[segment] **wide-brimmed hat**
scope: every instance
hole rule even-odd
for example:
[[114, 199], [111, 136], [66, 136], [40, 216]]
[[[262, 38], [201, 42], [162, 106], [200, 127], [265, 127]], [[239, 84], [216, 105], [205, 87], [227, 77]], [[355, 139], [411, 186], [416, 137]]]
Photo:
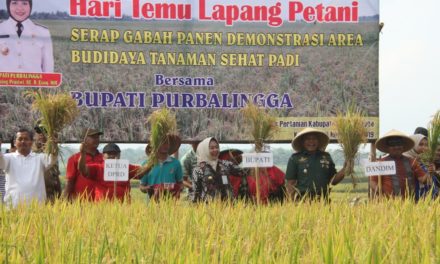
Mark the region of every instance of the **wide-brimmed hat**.
[[410, 150], [414, 147], [415, 143], [411, 138], [402, 132], [393, 129], [385, 134], [377, 140], [375, 144], [376, 148], [382, 152], [388, 153], [388, 149], [389, 145], [388, 141], [393, 139], [394, 138], [400, 139], [402, 142], [403, 148], [403, 152], [409, 151]]
[[292, 142], [292, 146], [295, 151], [302, 151], [304, 148], [303, 144], [304, 140], [304, 136], [308, 134], [314, 134], [317, 136], [319, 143], [318, 149], [322, 151], [324, 151], [329, 142], [329, 138], [327, 134], [320, 130], [312, 128], [305, 128], [296, 135]]
[[82, 136], [80, 137], [85, 138], [86, 136], [103, 135], [103, 132], [100, 131], [96, 129], [92, 128], [84, 128], [82, 132]]
[[206, 138], [206, 136], [205, 136], [201, 133], [198, 134], [189, 138], [188, 137], [188, 141], [193, 142], [200, 142]]
[[236, 162], [239, 164], [241, 163], [242, 159], [241, 155], [243, 154], [243, 151], [242, 151], [238, 149], [228, 149], [220, 151], [218, 159], [225, 160]]

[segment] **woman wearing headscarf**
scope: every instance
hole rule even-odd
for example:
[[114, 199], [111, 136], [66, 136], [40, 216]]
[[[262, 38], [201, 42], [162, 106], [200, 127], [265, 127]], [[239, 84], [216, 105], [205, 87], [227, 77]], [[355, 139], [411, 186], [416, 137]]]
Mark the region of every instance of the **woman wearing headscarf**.
[[[408, 157], [413, 159], [413, 162], [417, 162], [424, 171], [428, 173], [428, 166], [421, 161], [421, 155], [428, 150], [428, 140], [426, 136], [421, 134], [417, 134], [409, 136], [415, 143], [414, 147], [410, 150], [404, 153], [404, 156]], [[418, 181], [416, 181], [415, 190], [415, 200], [417, 201], [421, 198], [425, 198], [432, 190], [431, 197], [434, 198], [438, 196], [439, 192], [438, 188], [437, 188], [436, 184], [421, 183]], [[437, 180], [434, 176], [433, 181]]]
[[228, 178], [229, 175], [239, 175], [244, 177], [245, 173], [241, 168], [229, 161], [219, 159], [219, 143], [215, 138], [209, 137], [200, 142], [197, 148], [196, 155], [197, 153], [197, 165], [193, 171], [193, 202], [207, 201], [219, 198], [222, 200], [232, 199], [233, 195], [232, 188]]

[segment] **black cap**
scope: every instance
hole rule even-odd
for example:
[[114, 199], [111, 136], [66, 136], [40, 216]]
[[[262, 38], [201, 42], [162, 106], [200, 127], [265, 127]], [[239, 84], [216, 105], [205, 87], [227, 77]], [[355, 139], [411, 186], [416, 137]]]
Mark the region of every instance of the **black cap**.
[[34, 131], [38, 134], [47, 134], [47, 132], [45, 128], [41, 125], [41, 120], [38, 120], [34, 128]]
[[421, 134], [427, 137], [428, 137], [428, 130], [426, 128], [422, 127], [417, 127], [414, 132], [414, 134]]
[[120, 153], [121, 151], [118, 145], [114, 143], [110, 143], [106, 145], [103, 149], [103, 153], [115, 152]]
[[90, 128], [84, 128], [82, 134], [82, 138], [85, 138], [86, 136], [103, 135], [103, 132], [100, 131], [96, 129]]

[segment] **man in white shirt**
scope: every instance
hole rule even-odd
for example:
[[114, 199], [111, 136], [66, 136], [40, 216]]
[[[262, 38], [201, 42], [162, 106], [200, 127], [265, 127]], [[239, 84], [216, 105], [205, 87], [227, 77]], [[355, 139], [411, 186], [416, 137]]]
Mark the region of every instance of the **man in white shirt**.
[[5, 154], [0, 154], [0, 169], [5, 170], [6, 184], [6, 191], [4, 199], [5, 202], [15, 207], [20, 203], [28, 203], [34, 200], [40, 202], [44, 202], [46, 199], [46, 194], [44, 178], [45, 171], [56, 163], [56, 157], [50, 157], [45, 154], [39, 153], [41, 154], [33, 153], [31, 150], [33, 142], [33, 135], [32, 131], [25, 129], [21, 129], [17, 132], [15, 144], [17, 148], [16, 152]]

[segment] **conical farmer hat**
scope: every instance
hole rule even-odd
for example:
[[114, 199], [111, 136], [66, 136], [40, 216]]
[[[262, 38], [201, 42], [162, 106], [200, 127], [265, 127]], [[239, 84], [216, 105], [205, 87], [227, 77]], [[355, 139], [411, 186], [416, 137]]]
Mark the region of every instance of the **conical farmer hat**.
[[403, 152], [409, 151], [410, 150], [414, 147], [415, 143], [411, 138], [402, 132], [393, 129], [385, 134], [377, 140], [375, 144], [376, 148], [382, 152], [388, 153], [388, 146], [387, 142], [390, 138], [394, 138], [396, 137], [401, 139], [403, 143]]
[[292, 146], [295, 151], [302, 151], [304, 148], [303, 144], [304, 140], [304, 136], [308, 134], [315, 134], [318, 138], [319, 144], [318, 148], [320, 149], [318, 150], [324, 151], [329, 142], [329, 138], [327, 134], [320, 130], [312, 128], [305, 128], [297, 134], [294, 138], [292, 142]]

